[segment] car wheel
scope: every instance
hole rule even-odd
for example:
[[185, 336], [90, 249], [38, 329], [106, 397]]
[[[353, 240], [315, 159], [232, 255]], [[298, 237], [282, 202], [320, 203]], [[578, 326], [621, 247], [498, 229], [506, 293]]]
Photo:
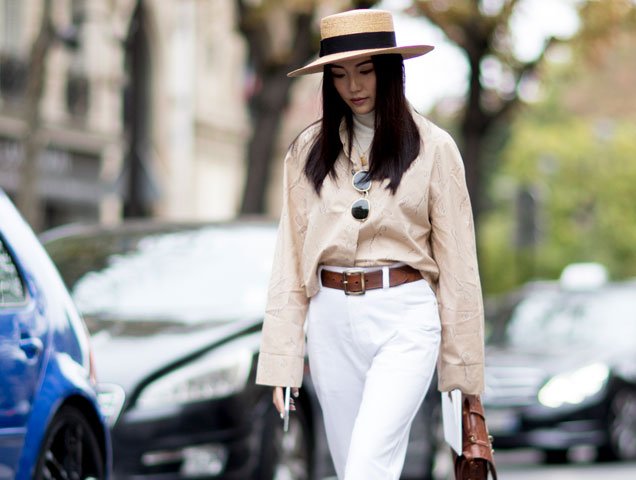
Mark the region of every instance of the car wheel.
[[552, 449], [550, 450], [544, 450], [544, 462], [547, 464], [563, 464], [568, 463], [568, 449]]
[[78, 479], [104, 479], [105, 477], [103, 457], [97, 436], [88, 422], [78, 409], [64, 405], [54, 417], [44, 439], [33, 478], [37, 480]]
[[300, 404], [296, 402], [296, 410], [290, 414], [288, 433], [284, 433], [281, 418], [274, 409], [268, 412], [268, 419], [264, 430], [258, 474], [256, 478], [260, 480], [311, 480], [311, 446], [310, 438], [311, 434]]
[[616, 394], [611, 401], [608, 420], [608, 440], [607, 444], [600, 448], [598, 454], [599, 460], [612, 460], [616, 459], [625, 460], [632, 460], [636, 459], [636, 391], [620, 390]]

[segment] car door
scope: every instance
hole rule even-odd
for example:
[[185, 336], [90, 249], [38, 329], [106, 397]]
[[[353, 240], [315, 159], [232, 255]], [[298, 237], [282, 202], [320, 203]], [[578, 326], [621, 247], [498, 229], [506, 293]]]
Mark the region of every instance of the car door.
[[42, 307], [28, 290], [20, 268], [4, 236], [0, 230], [0, 479], [12, 478], [20, 453], [33, 400], [38, 387], [43, 365], [43, 343], [46, 333], [43, 328], [41, 311]]

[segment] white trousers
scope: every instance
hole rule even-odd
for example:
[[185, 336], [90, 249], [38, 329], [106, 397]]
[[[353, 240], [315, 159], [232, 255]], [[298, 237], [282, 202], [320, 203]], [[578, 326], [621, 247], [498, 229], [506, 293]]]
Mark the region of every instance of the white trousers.
[[[339, 480], [398, 480], [403, 466], [411, 424], [430, 385], [438, 356], [441, 328], [435, 295], [425, 280], [388, 288], [388, 276], [385, 268], [383, 289], [370, 290], [360, 296], [346, 296], [343, 291], [324, 287], [311, 299], [307, 319], [307, 350], [312, 378], [323, 413], [329, 448]], [[343, 270], [336, 267], [324, 267], [330, 270]]]

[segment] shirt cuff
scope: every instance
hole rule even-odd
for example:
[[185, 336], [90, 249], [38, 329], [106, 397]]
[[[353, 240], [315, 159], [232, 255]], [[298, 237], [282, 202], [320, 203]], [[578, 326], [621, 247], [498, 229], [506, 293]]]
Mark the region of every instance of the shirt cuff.
[[439, 365], [438, 374], [438, 390], [444, 392], [459, 389], [465, 394], [473, 394], [478, 395], [484, 392], [484, 379], [483, 364], [456, 365], [445, 363]]
[[304, 358], [302, 357], [265, 353], [261, 352], [259, 355], [257, 368], [256, 383], [260, 385], [276, 386], [287, 387], [300, 387], [302, 383], [304, 366]]

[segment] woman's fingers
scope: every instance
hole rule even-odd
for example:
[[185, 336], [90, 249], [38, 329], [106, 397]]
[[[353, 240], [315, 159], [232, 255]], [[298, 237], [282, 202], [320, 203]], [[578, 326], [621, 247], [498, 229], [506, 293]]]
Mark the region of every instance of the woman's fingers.
[[283, 388], [281, 387], [274, 387], [273, 390], [273, 403], [277, 411], [282, 415], [284, 411], [284, 401]]
[[[282, 415], [284, 412], [284, 387], [273, 387], [273, 403], [277, 411]], [[295, 387], [291, 389], [292, 396], [290, 398], [290, 411], [294, 411], [296, 410], [294, 398], [299, 396], [299, 389]]]
[[299, 388], [295, 387], [292, 387], [291, 390], [290, 406], [290, 410], [294, 411], [296, 410], [294, 398], [298, 398], [299, 396]]

